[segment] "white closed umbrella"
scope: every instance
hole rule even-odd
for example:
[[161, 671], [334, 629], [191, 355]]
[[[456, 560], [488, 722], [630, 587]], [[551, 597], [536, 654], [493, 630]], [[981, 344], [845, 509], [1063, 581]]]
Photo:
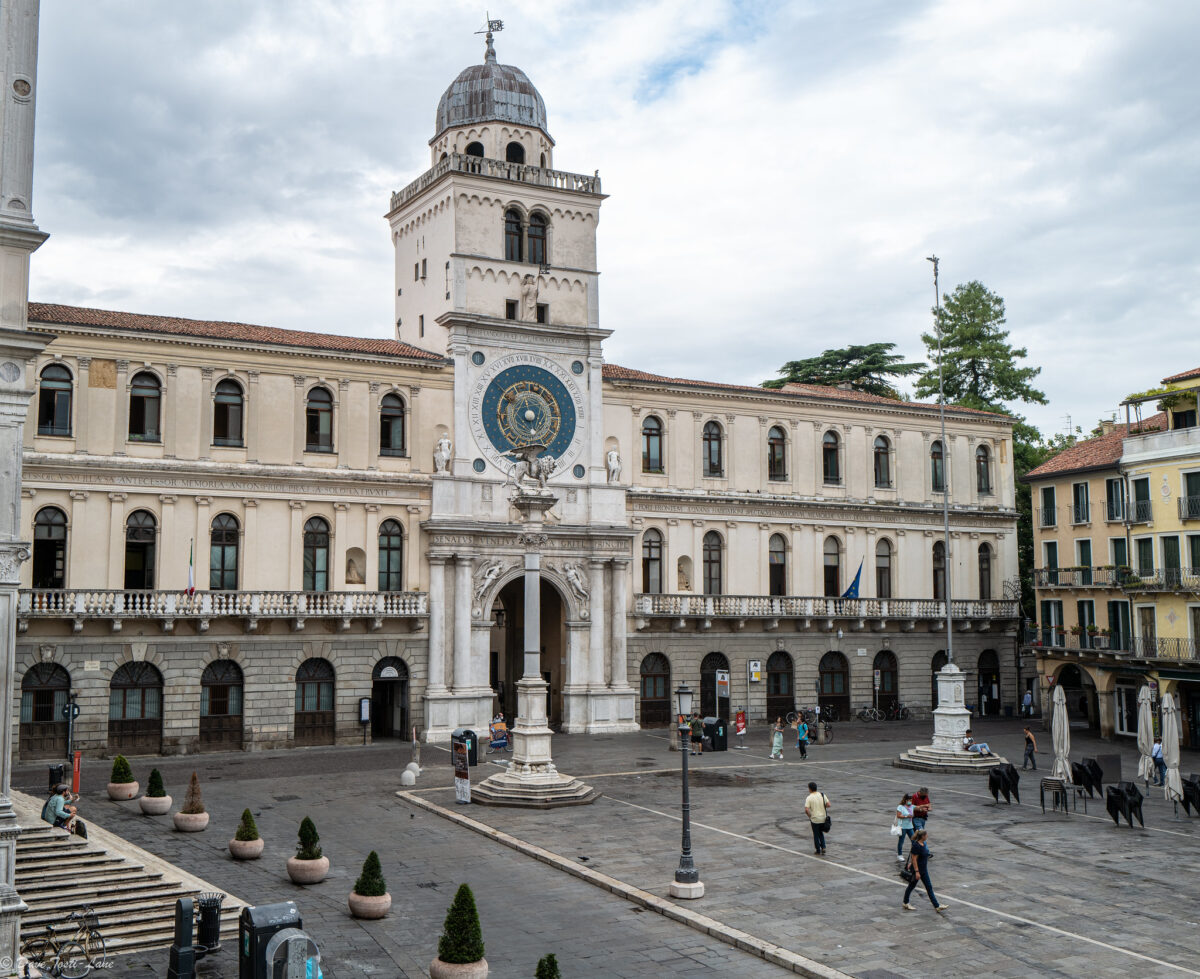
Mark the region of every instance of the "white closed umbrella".
[[1162, 696], [1162, 743], [1163, 759], [1166, 766], [1166, 776], [1164, 782], [1164, 793], [1167, 800], [1177, 804], [1183, 797], [1182, 783], [1179, 771], [1181, 730], [1179, 714], [1173, 695], [1168, 693]]
[[1151, 753], [1153, 745], [1153, 721], [1151, 703], [1151, 691], [1147, 685], [1143, 685], [1138, 691], [1138, 715], [1137, 746], [1139, 751], [1138, 776], [1148, 785], [1155, 775], [1155, 766]]
[[1065, 692], [1061, 686], [1056, 686], [1053, 695], [1052, 724], [1052, 739], [1055, 758], [1052, 771], [1053, 776], [1071, 783], [1070, 754], [1070, 739]]

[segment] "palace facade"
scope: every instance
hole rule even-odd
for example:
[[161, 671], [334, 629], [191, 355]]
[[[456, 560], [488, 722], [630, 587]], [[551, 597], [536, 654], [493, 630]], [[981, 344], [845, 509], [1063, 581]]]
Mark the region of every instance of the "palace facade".
[[[758, 721], [816, 702], [845, 716], [867, 703], [933, 705], [932, 675], [946, 659], [946, 600], [952, 601], [955, 660], [968, 675], [968, 700], [984, 713], [1011, 711], [1023, 686], [1016, 661], [1016, 548], [1011, 423], [1003, 416], [949, 407], [942, 441], [936, 407], [807, 384], [774, 390], [654, 375], [605, 362], [597, 289], [596, 233], [603, 196], [599, 176], [555, 170], [544, 101], [521, 70], [498, 63], [489, 36], [484, 63], [464, 70], [440, 99], [428, 171], [392, 197], [387, 217], [396, 254], [395, 340], [325, 335], [256, 326], [30, 303], [29, 323], [54, 339], [24, 366], [34, 397], [25, 431], [20, 526], [33, 545], [19, 595], [15, 739], [22, 758], [65, 752], [64, 704], [76, 700], [75, 745], [94, 752], [149, 753], [360, 742], [365, 738], [445, 738], [458, 726], [482, 731], [497, 708], [511, 715], [522, 662], [524, 552], [542, 551], [541, 654], [551, 720], [566, 733], [613, 733], [666, 722], [680, 680], [699, 690], [703, 712], [728, 716], [742, 705]], [[513, 450], [541, 445], [555, 504], [534, 541], [511, 505]], [[942, 543], [942, 499], [949, 495], [951, 552]]]

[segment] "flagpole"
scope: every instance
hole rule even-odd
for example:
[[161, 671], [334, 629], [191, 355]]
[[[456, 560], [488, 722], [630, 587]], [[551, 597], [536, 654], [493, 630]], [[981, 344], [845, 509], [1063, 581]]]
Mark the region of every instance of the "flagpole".
[[943, 470], [942, 505], [943, 513], [945, 558], [943, 572], [943, 586], [945, 605], [947, 665], [954, 663], [951, 588], [951, 571], [952, 567], [948, 507], [949, 493], [949, 454], [945, 423], [945, 397], [944, 393], [942, 343], [942, 327], [940, 315], [940, 293], [938, 281], [939, 258], [935, 255], [927, 258], [933, 266], [935, 293], [935, 324], [938, 346], [939, 409]]

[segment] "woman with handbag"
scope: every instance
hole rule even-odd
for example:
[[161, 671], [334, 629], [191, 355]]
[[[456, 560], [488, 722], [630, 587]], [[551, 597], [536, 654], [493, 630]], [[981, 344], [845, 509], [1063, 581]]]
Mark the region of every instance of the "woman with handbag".
[[939, 912], [945, 911], [947, 906], [940, 904], [935, 896], [928, 873], [928, 850], [926, 845], [927, 831], [919, 830], [914, 833], [909, 859], [900, 875], [909, 881], [902, 903], [903, 910], [911, 911], [916, 909], [908, 902], [918, 882], [922, 883], [935, 910]]
[[914, 811], [911, 794], [905, 793], [895, 811], [895, 817], [891, 831], [893, 835], [897, 836], [897, 859], [901, 861], [905, 859], [903, 852], [903, 848], [906, 838], [912, 839], [914, 831], [913, 821]]
[[804, 809], [810, 821], [814, 840], [814, 855], [821, 855], [825, 854], [825, 832], [830, 828], [831, 820], [828, 814], [831, 805], [826, 795], [818, 790], [817, 783], [811, 782], [807, 784], [811, 793], [806, 797]]

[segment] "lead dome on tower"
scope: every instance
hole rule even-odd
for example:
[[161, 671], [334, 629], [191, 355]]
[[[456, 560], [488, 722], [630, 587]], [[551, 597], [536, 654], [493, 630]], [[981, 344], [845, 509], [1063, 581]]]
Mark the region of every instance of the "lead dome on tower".
[[437, 109], [434, 140], [449, 128], [488, 122], [504, 122], [539, 129], [549, 137], [545, 104], [540, 94], [524, 72], [515, 66], [499, 64], [489, 33], [484, 64], [470, 66], [461, 72], [441, 96]]

